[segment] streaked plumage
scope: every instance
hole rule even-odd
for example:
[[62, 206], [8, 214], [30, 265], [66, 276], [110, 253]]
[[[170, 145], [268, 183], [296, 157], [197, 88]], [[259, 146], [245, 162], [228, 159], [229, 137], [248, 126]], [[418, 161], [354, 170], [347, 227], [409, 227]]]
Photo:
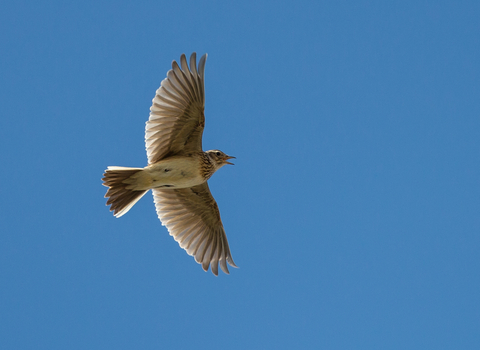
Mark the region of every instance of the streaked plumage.
[[145, 168], [110, 167], [105, 171], [103, 180], [108, 189], [105, 197], [109, 198], [107, 202], [116, 217], [124, 215], [148, 190], [152, 189], [157, 213], [160, 220], [177, 242], [207, 271], [210, 264], [213, 273], [218, 276], [218, 264], [225, 273], [229, 273], [227, 263], [235, 267], [230, 251], [217, 204], [210, 192], [207, 181], [215, 172], [233, 158], [218, 150], [202, 152], [202, 136], [205, 123], [204, 110], [204, 69], [207, 55], [202, 56], [197, 67], [195, 52], [190, 56], [190, 69], [183, 53], [180, 58], [180, 66], [173, 60], [172, 67], [156, 92], [151, 108], [145, 136], [148, 164]]

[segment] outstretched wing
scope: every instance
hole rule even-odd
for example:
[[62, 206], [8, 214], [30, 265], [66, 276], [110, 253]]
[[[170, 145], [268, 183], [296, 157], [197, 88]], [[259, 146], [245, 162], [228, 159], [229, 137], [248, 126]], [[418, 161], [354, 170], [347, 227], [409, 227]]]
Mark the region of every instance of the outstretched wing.
[[196, 63], [196, 53], [191, 53], [189, 69], [186, 57], [183, 53], [180, 58], [181, 69], [176, 61], [172, 61], [172, 69], [168, 71], [167, 76], [161, 83], [160, 87], [156, 92], [150, 111], [149, 120], [146, 124], [146, 133], [145, 137], [147, 154], [149, 164], [155, 163], [163, 158], [186, 151], [202, 151], [202, 135], [205, 123], [204, 110], [205, 95], [204, 90], [204, 72], [207, 55], [201, 56], [197, 70]]
[[188, 254], [194, 256], [196, 262], [202, 264], [203, 269], [207, 272], [209, 264], [214, 275], [218, 275], [218, 263], [224, 272], [228, 274], [227, 261], [232, 267], [237, 267], [232, 258], [226, 236], [220, 216], [218, 206], [213, 197], [206, 182], [204, 184], [182, 189], [153, 189], [154, 199], [158, 216], [164, 226], [166, 226], [170, 234]]

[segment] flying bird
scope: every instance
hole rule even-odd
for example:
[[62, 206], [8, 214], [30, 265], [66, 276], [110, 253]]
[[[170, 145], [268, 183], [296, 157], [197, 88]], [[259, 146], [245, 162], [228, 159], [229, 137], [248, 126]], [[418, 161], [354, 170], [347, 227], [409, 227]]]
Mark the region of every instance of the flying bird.
[[152, 189], [157, 215], [170, 234], [189, 255], [207, 271], [210, 265], [214, 275], [218, 275], [218, 264], [225, 273], [229, 273], [227, 264], [237, 268], [232, 258], [217, 204], [208, 187], [207, 180], [219, 169], [227, 164], [233, 164], [229, 160], [236, 157], [229, 156], [219, 150], [202, 151], [202, 136], [205, 124], [204, 107], [205, 103], [204, 80], [204, 73], [207, 54], [201, 57], [197, 68], [196, 61], [196, 53], [191, 54], [189, 68], [186, 57], [183, 53], [180, 58], [180, 66], [176, 61], [172, 61], [172, 67], [156, 92], [146, 126], [145, 138], [148, 164], [145, 168], [136, 168], [109, 166], [104, 174], [103, 183], [108, 189], [105, 196], [115, 217], [120, 217], [129, 211], [135, 203]]

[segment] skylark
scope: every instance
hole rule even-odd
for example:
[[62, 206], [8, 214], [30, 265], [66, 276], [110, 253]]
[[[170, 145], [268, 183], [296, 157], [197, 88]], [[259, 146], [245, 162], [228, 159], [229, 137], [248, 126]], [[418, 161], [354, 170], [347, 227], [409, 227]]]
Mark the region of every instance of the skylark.
[[172, 61], [172, 67], [156, 92], [151, 108], [145, 136], [148, 164], [145, 168], [132, 168], [111, 166], [104, 172], [103, 183], [108, 189], [105, 196], [115, 217], [119, 217], [128, 212], [137, 201], [152, 189], [158, 217], [174, 239], [207, 271], [210, 265], [213, 274], [218, 275], [218, 263], [224, 272], [228, 274], [227, 261], [231, 266], [236, 267], [232, 258], [217, 204], [208, 187], [207, 180], [219, 169], [226, 164], [232, 164], [228, 160], [234, 158], [218, 150], [202, 151], [202, 135], [205, 123], [204, 110], [204, 72], [207, 55], [202, 56], [197, 69], [195, 52], [190, 56], [190, 69], [186, 57], [183, 53], [180, 58], [180, 66], [176, 61]]

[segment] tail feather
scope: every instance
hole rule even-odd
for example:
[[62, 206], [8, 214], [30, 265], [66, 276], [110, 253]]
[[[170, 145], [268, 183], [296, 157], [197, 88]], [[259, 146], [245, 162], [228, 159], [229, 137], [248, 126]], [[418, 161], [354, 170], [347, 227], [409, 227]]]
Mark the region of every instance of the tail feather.
[[148, 190], [133, 190], [125, 188], [130, 185], [124, 181], [127, 180], [133, 175], [144, 169], [140, 168], [114, 167], [108, 167], [102, 179], [104, 186], [109, 187], [105, 195], [108, 199], [106, 204], [110, 206], [110, 211], [113, 211], [115, 217], [120, 217], [129, 211], [138, 200], [143, 197]]

